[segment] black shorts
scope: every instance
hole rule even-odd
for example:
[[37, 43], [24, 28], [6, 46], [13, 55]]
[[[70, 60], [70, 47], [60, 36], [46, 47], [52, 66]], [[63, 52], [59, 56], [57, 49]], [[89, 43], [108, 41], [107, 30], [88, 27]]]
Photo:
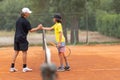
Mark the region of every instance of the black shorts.
[[23, 41], [25, 42], [14, 41], [14, 50], [19, 51], [27, 51], [28, 49], [28, 44], [29, 44], [27, 40]]

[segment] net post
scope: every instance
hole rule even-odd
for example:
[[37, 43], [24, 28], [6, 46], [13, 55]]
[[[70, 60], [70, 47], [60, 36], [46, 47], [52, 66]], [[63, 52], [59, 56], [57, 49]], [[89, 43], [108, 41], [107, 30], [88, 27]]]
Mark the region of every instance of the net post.
[[[42, 30], [42, 39], [43, 37], [42, 41], [43, 39], [43, 45], [45, 43], [44, 38], [45, 40], [45, 32], [46, 31]], [[45, 50], [45, 45], [41, 46], [43, 47], [43, 50]]]
[[57, 69], [55, 65], [56, 64], [51, 63], [51, 55], [50, 51], [47, 46], [46, 39], [45, 32], [43, 29], [43, 35], [42, 33], [43, 41], [43, 48], [45, 56], [45, 60], [44, 64], [42, 64], [41, 68], [40, 66], [41, 73], [43, 80], [57, 80], [57, 76], [56, 71], [57, 73]]

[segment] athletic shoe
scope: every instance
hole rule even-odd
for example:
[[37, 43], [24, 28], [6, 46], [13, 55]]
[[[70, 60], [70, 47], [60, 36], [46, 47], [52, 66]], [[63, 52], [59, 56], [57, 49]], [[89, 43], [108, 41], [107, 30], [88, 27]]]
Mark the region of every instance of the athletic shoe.
[[61, 72], [66, 70], [63, 68], [65, 67], [58, 67], [57, 71], [61, 71]]
[[25, 68], [23, 68], [23, 72], [29, 72], [33, 70], [27, 67]]
[[66, 66], [64, 69], [67, 71], [71, 70], [70, 69], [70, 66]]
[[10, 68], [10, 72], [16, 72], [18, 70], [14, 68]]

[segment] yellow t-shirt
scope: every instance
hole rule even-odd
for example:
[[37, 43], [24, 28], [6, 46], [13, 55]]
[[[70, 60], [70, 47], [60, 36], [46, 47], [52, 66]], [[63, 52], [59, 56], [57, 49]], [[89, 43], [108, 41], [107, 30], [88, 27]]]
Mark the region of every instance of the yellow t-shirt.
[[[51, 27], [54, 28], [55, 35], [57, 43], [58, 42], [59, 42], [60, 31], [61, 32], [63, 33], [62, 26], [62, 24], [60, 23], [56, 23]], [[63, 34], [62, 36], [62, 38], [61, 42], [65, 42], [65, 38]]]

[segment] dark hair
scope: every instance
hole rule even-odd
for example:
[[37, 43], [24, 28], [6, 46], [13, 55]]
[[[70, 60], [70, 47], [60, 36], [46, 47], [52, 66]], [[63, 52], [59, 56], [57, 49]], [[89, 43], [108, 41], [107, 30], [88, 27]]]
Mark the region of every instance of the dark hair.
[[54, 15], [54, 17], [56, 20], [56, 22], [61, 23], [62, 23], [62, 19], [60, 15]]
[[21, 17], [24, 17], [25, 15], [25, 13], [21, 12]]
[[55, 18], [56, 20], [56, 22], [61, 23], [62, 23], [62, 20], [57, 18]]
[[55, 16], [54, 14], [54, 18], [61, 19], [61, 16], [56, 14]]

